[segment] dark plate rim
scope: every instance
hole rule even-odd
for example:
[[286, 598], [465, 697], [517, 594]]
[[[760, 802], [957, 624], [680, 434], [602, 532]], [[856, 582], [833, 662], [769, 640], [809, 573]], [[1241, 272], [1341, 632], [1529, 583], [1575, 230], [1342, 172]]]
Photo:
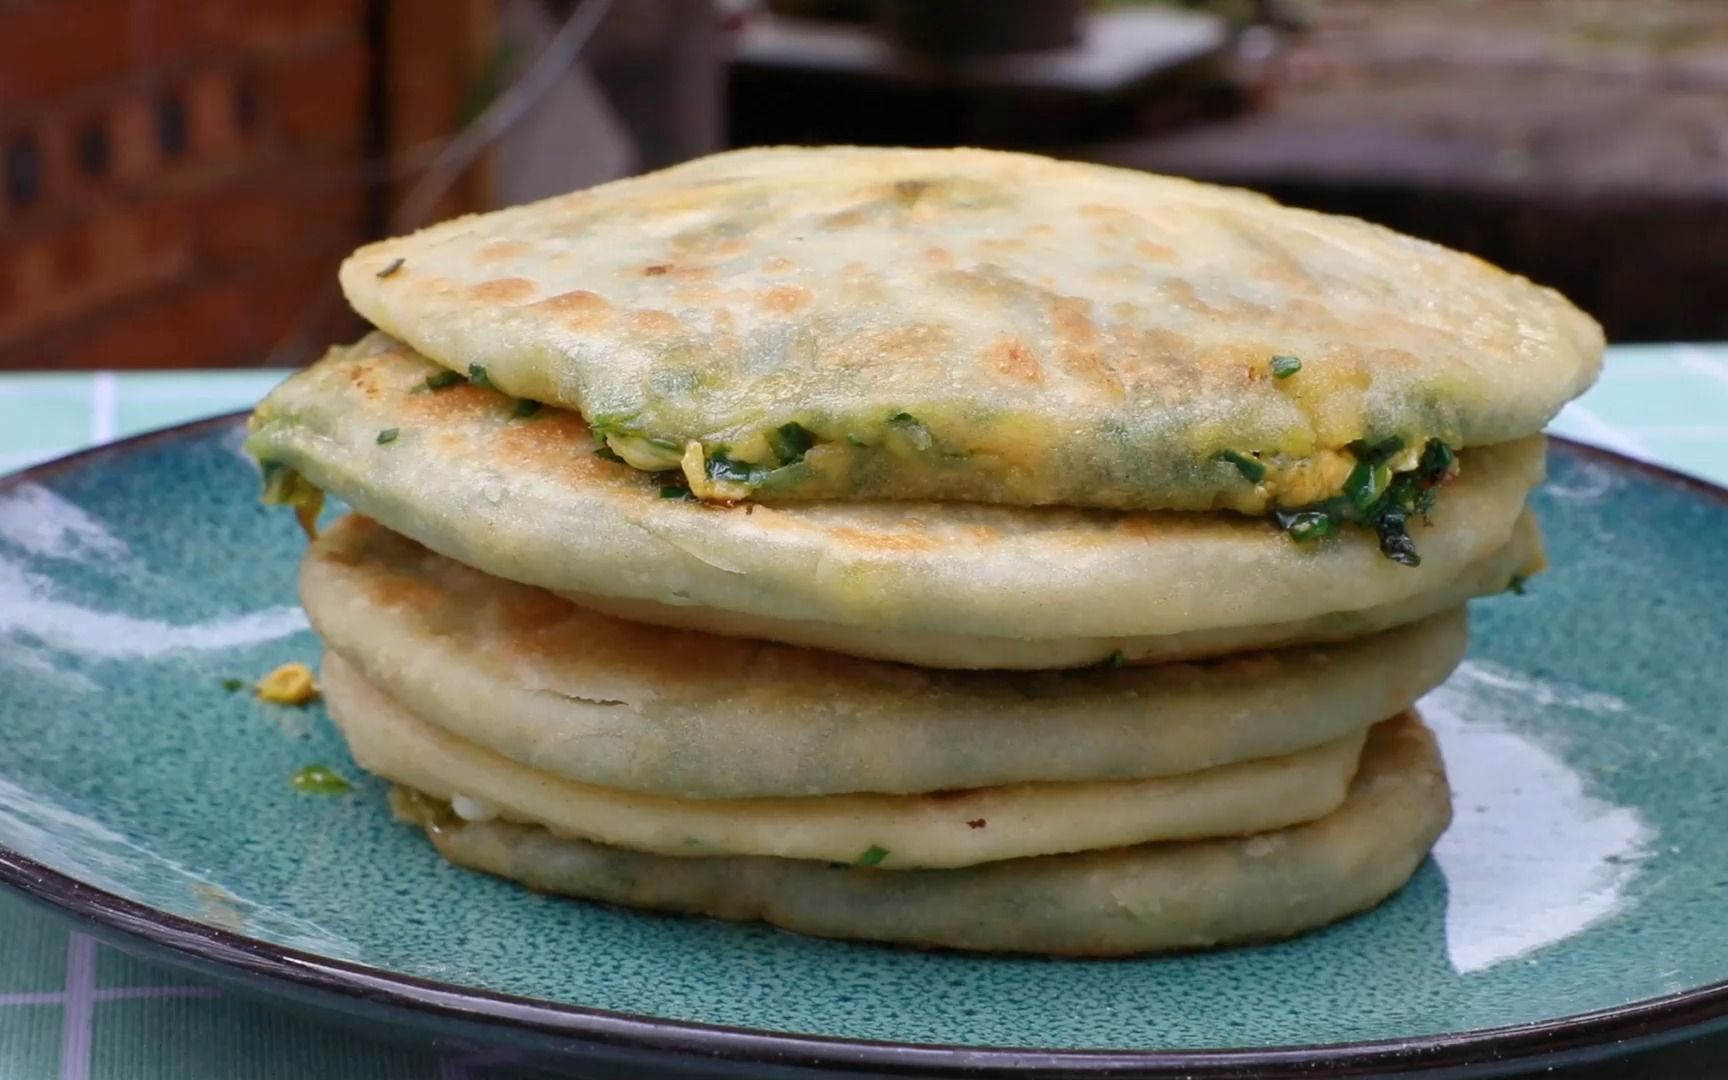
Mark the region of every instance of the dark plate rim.
[[[779, 1032], [653, 1017], [546, 1001], [424, 979], [288, 948], [190, 920], [92, 886], [11, 849], [0, 847], [0, 885], [70, 917], [150, 946], [158, 957], [389, 1009], [421, 1020], [444, 1019], [495, 1030], [501, 1037], [548, 1036], [565, 1041], [567, 1051], [585, 1048], [736, 1064], [937, 1076], [1032, 1074], [1174, 1077], [1336, 1077], [1490, 1066], [1496, 1068], [1591, 1055], [1591, 1051], [1649, 1043], [1728, 1017], [1728, 980], [1629, 1004], [1529, 1024], [1397, 1039], [1293, 1046], [1166, 1051], [1080, 1050], [899, 1043]], [[239, 425], [246, 413], [234, 412], [146, 433], [79, 451], [0, 478], [0, 492], [154, 443], [184, 439]], [[1552, 435], [1549, 441], [1569, 454], [1728, 504], [1728, 489], [1687, 474]]]

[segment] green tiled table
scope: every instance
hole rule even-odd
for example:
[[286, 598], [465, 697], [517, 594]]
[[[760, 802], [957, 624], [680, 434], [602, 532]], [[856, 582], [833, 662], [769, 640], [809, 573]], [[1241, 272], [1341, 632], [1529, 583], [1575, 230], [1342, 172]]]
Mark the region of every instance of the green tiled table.
[[[0, 1080], [379, 1080], [409, 1076], [426, 1080], [498, 1080], [515, 1072], [499, 1052], [413, 1045], [370, 1038], [221, 991], [208, 984], [117, 952], [0, 893]], [[1598, 386], [1558, 417], [1552, 431], [1728, 484], [1728, 345], [1617, 347]], [[249, 405], [280, 377], [280, 372], [0, 375], [0, 473], [16, 469], [92, 444]]]

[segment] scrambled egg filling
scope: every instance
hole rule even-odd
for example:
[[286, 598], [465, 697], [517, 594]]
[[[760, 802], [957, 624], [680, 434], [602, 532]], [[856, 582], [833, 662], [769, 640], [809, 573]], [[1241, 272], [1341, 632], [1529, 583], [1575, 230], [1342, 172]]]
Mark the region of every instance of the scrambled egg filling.
[[305, 663], [292, 662], [278, 667], [259, 680], [254, 689], [256, 696], [261, 700], [278, 704], [303, 705], [317, 697], [318, 693], [313, 672]]

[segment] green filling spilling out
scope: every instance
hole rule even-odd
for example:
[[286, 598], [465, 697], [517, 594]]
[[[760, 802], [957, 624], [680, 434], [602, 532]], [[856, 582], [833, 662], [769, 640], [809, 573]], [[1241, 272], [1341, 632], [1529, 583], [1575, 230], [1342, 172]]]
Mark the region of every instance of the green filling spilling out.
[[324, 502], [324, 493], [293, 469], [279, 463], [267, 462], [262, 464], [264, 485], [261, 501], [271, 505], [285, 505], [293, 507], [297, 519], [308, 538], [316, 538], [316, 521]]
[[1432, 512], [1440, 487], [1454, 478], [1458, 466], [1455, 451], [1437, 439], [1426, 442], [1415, 469], [1394, 475], [1388, 461], [1404, 449], [1403, 440], [1395, 437], [1375, 442], [1358, 441], [1348, 446], [1357, 459], [1340, 495], [1302, 507], [1276, 510], [1273, 517], [1298, 542], [1313, 542], [1335, 533], [1346, 523], [1374, 530], [1383, 556], [1411, 568], [1420, 564], [1420, 557], [1407, 529], [1410, 516]]

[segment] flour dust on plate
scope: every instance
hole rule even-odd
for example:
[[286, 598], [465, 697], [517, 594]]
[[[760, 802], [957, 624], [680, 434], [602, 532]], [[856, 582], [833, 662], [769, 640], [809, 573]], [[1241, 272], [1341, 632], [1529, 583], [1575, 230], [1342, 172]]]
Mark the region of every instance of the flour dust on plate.
[[[298, 712], [223, 686], [318, 656], [319, 644], [298, 620], [289, 570], [305, 542], [291, 519], [255, 504], [234, 421], [207, 424], [99, 450], [0, 483], [0, 740], [0, 874], [8, 885], [157, 955], [388, 1022], [512, 1041], [531, 1052], [653, 1065], [757, 1075], [768, 1059], [873, 1072], [908, 1060], [927, 1070], [1115, 1067], [1156, 1075], [1315, 1074], [1379, 1061], [1380, 1068], [1623, 1051], [1618, 1041], [1728, 1016], [1727, 837], [1718, 826], [1725, 792], [1711, 746], [1723, 744], [1728, 683], [1715, 653], [1728, 634], [1719, 542], [1728, 532], [1728, 498], [1713, 489], [1563, 443], [1552, 448], [1550, 486], [1535, 495], [1555, 568], [1515, 594], [1477, 605], [1469, 661], [1423, 703], [1457, 778], [1457, 824], [1407, 889], [1371, 914], [1284, 944], [1145, 960], [1090, 962], [918, 952], [809, 939], [757, 927], [553, 901], [448, 865], [387, 812], [384, 784], [359, 771], [316, 704]], [[292, 784], [297, 771], [319, 764], [353, 784], [351, 794], [305, 794]]]

